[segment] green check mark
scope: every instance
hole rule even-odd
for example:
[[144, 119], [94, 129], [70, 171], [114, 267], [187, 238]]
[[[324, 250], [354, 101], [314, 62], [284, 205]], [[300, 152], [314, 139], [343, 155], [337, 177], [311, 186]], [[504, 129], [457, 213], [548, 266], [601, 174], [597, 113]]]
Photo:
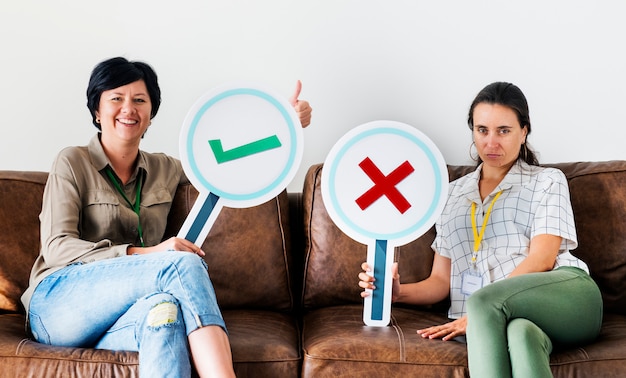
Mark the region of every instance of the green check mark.
[[209, 144], [218, 163], [219, 164], [245, 157], [272, 149], [281, 147], [281, 143], [276, 135], [268, 137], [225, 151], [223, 149], [221, 140], [208, 140]]

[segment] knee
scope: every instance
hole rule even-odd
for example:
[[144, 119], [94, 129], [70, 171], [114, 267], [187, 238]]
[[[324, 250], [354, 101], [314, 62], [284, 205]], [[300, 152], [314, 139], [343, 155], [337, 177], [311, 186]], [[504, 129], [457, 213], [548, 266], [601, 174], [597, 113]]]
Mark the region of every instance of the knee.
[[208, 268], [204, 260], [197, 255], [185, 252], [169, 252], [161, 260], [159, 279], [162, 285], [167, 285], [170, 281], [183, 282], [198, 282], [209, 276], [208, 275]]
[[182, 252], [172, 253], [171, 257], [174, 259], [170, 261], [170, 268], [174, 268], [178, 271], [192, 272], [205, 273], [208, 271], [208, 267], [203, 259], [199, 256], [195, 254], [191, 253]]
[[468, 314], [473, 313], [479, 311], [483, 311], [490, 306], [493, 305], [493, 299], [490, 293], [490, 288], [491, 287], [487, 286], [475, 292], [468, 298], [467, 303], [467, 310]]
[[541, 328], [531, 321], [523, 318], [517, 318], [510, 321], [507, 326], [507, 336], [510, 349], [523, 348], [536, 348], [541, 350], [548, 354], [552, 351], [552, 344], [550, 339]]
[[178, 301], [172, 295], [164, 293], [160, 293], [154, 294], [145, 299], [149, 301], [148, 310], [145, 323], [148, 329], [159, 329], [163, 327], [169, 327], [176, 326], [181, 324], [181, 315]]
[[187, 339], [187, 335], [179, 304], [175, 297], [166, 293], [156, 293], [143, 298], [144, 304], [143, 321], [136, 334], [138, 344], [140, 376], [190, 376], [190, 368]]
[[206, 266], [206, 264], [203, 259], [203, 258], [197, 255], [197, 254], [185, 252], [179, 252], [178, 256], [179, 258], [179, 264], [181, 264], [188, 265], [193, 267], [200, 266]]

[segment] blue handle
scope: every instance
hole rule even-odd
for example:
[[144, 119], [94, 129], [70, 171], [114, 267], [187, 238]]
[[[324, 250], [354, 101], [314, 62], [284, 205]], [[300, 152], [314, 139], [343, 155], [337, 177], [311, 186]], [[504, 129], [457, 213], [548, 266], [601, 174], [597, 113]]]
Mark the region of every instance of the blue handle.
[[373, 290], [372, 295], [372, 301], [371, 320], [383, 320], [383, 310], [384, 306], [383, 304], [385, 288], [386, 262], [387, 244], [387, 240], [376, 240], [375, 244], [374, 271], [374, 276], [376, 279], [376, 289]]
[[220, 197], [213, 193], [209, 193], [208, 197], [203, 204], [198, 214], [194, 220], [187, 234], [184, 238], [187, 240], [194, 242], [197, 240], [199, 235], [213, 210], [216, 204]]

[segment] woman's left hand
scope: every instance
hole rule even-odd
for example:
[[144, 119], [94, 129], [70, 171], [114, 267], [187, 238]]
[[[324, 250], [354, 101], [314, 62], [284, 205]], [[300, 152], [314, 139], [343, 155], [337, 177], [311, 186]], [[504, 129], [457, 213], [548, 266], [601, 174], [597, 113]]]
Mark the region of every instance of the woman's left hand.
[[417, 333], [424, 338], [435, 339], [440, 338], [445, 341], [450, 340], [456, 337], [466, 335], [467, 316], [463, 316], [463, 317], [442, 325], [430, 327], [425, 329], [417, 330]]
[[311, 117], [312, 109], [307, 101], [298, 99], [302, 88], [302, 84], [300, 80], [297, 80], [296, 88], [293, 94], [289, 100], [294, 109], [298, 115], [301, 123], [302, 127], [305, 128], [309, 125], [311, 121]]

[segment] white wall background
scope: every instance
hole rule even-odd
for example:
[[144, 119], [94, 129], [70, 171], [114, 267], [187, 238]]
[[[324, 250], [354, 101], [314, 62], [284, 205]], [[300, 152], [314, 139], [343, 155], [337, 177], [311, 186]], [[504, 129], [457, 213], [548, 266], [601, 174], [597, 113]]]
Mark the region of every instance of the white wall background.
[[466, 112], [475, 94], [488, 83], [501, 80], [516, 83], [528, 97], [534, 130], [528, 141], [539, 151], [541, 163], [626, 159], [624, 110], [626, 105], [625, 7], [621, 1], [529, 0], [523, 2], [475, 0], [420, 1], [416, 0], [178, 0], [112, 0], [107, 2], [79, 0], [1, 0], [0, 15], [0, 170], [48, 170], [57, 151], [68, 145], [85, 145], [95, 132], [86, 106], [85, 91], [91, 70], [100, 60], [119, 55], [151, 64], [158, 73], [163, 94], [163, 104], [141, 147], [150, 152], [162, 151], [178, 157], [178, 132], [189, 107], [207, 90], [230, 80], [252, 80], [266, 84], [289, 96], [298, 78], [304, 82], [302, 97], [310, 101], [314, 109], [313, 123], [305, 132], [305, 149], [302, 167], [288, 189], [300, 191], [305, 171], [312, 164], [323, 161], [333, 144], [349, 129], [372, 120], [389, 119], [412, 124], [435, 141], [449, 164], [469, 164], [470, 133], [466, 126]]

